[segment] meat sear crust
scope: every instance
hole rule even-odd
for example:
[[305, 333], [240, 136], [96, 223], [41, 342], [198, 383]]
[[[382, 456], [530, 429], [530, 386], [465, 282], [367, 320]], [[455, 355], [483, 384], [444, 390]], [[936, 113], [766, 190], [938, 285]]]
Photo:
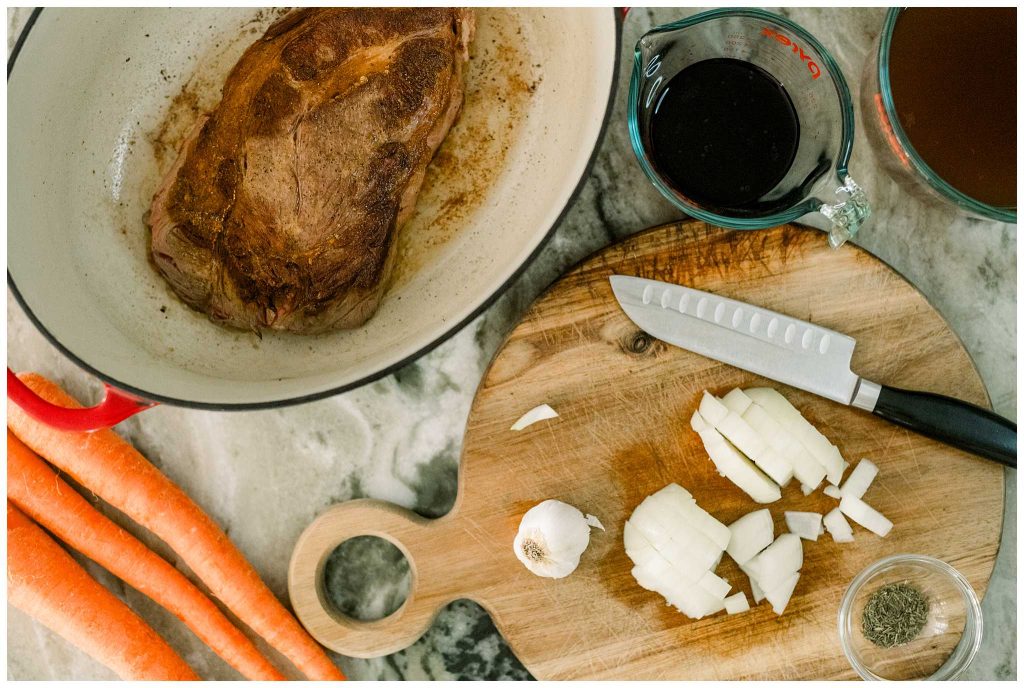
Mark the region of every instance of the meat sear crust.
[[394, 261], [395, 233], [411, 213], [428, 164], [458, 114], [463, 99], [463, 73], [474, 28], [471, 9], [322, 9], [293, 10], [276, 22], [240, 59], [226, 80], [218, 108], [197, 121], [155, 197], [149, 217], [152, 261], [182, 300], [219, 323], [258, 332], [266, 328], [310, 334], [362, 325], [377, 309]]

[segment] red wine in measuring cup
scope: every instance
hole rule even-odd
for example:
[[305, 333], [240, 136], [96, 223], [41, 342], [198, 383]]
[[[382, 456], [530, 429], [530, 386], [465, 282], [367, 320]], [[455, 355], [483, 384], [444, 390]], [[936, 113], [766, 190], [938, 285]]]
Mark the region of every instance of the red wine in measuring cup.
[[[789, 95], [778, 80], [759, 66], [733, 58], [713, 58], [691, 64], [670, 79], [661, 95], [650, 123], [652, 160], [659, 173], [692, 202], [723, 214], [763, 213], [775, 211], [772, 202], [758, 201], [785, 177], [796, 157], [800, 128], [796, 110]], [[787, 202], [779, 199], [781, 209]]]

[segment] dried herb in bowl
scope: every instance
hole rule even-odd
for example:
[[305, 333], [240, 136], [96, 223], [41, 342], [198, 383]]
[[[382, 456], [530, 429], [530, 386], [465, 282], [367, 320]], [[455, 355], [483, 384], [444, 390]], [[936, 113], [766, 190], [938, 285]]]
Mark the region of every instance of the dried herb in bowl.
[[917, 637], [927, 621], [929, 609], [928, 598], [918, 588], [906, 582], [884, 585], [870, 596], [864, 610], [862, 620], [862, 629], [865, 637], [875, 645], [888, 648], [905, 644]]

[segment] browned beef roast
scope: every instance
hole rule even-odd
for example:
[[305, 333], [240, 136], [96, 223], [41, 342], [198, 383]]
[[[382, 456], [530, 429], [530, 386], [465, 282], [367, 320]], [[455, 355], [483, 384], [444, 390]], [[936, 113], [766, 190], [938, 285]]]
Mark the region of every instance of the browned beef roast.
[[362, 325], [377, 309], [394, 259], [396, 230], [410, 216], [428, 163], [446, 135], [463, 102], [463, 72], [474, 27], [472, 11], [456, 9], [331, 9], [299, 9], [284, 16], [244, 53], [227, 78], [219, 107], [197, 122], [154, 199], [148, 221], [151, 228], [151, 256], [157, 268], [184, 301], [222, 324], [258, 331], [264, 328], [310, 333]]

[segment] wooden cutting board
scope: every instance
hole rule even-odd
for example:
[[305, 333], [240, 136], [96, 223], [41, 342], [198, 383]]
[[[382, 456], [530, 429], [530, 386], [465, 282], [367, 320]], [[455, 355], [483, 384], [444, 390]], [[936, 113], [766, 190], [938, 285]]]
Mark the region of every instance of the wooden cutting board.
[[[1000, 537], [1004, 497], [1002, 468], [875, 418], [649, 338], [626, 318], [612, 296], [608, 275], [627, 274], [678, 283], [763, 306], [849, 334], [858, 340], [852, 369], [868, 378], [902, 387], [932, 391], [989, 406], [985, 386], [956, 335], [916, 289], [877, 258], [852, 245], [833, 252], [819, 231], [791, 226], [756, 232], [729, 232], [693, 222], [653, 228], [597, 253], [567, 274], [537, 300], [494, 359], [478, 391], [467, 422], [457, 503], [446, 517], [431, 521], [386, 503], [359, 499], [326, 510], [301, 536], [291, 562], [288, 587], [298, 616], [318, 640], [341, 654], [367, 657], [396, 652], [418, 639], [444, 604], [463, 597], [483, 605], [525, 666], [540, 679], [854, 679], [837, 637], [837, 612], [844, 590], [856, 573], [879, 558], [896, 553], [927, 554], [952, 563], [982, 595], [992, 571]], [[777, 386], [852, 462], [869, 457], [881, 470], [865, 499], [896, 523], [884, 540], [854, 524], [856, 543], [837, 546], [828, 535], [805, 545], [803, 573], [786, 613], [778, 618], [765, 603], [744, 614], [691, 621], [634, 582], [622, 543], [622, 524], [642, 498], [674, 481], [691, 491], [701, 506], [725, 524], [758, 507], [715, 470], [687, 421], [705, 388], [720, 395], [733, 387]], [[365, 534], [381, 536], [400, 546], [412, 568], [412, 588], [406, 603], [390, 617], [369, 623], [351, 620], [330, 608], [321, 586], [323, 563], [333, 549], [348, 538]], [[598, 516], [608, 530], [595, 532], [576, 572], [562, 580], [541, 579], [528, 572], [514, 556], [512, 544], [520, 519], [531, 506], [552, 497]], [[794, 480], [769, 507], [782, 533], [784, 510], [828, 512], [837, 503], [819, 491], [805, 497]], [[525, 411], [546, 402], [561, 415], [517, 433], [508, 429]], [[750, 597], [749, 583], [727, 556], [717, 572]], [[940, 663], [943, 657], [922, 655], [922, 662]]]

